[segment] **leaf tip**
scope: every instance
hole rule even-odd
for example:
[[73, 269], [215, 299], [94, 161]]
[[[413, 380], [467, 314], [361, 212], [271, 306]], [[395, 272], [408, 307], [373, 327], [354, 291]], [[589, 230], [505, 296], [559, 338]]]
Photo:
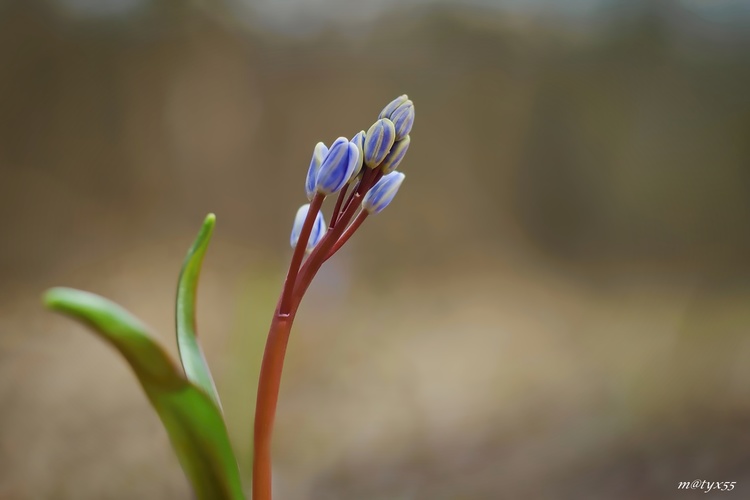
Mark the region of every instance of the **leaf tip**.
[[215, 225], [216, 219], [216, 215], [213, 213], [209, 213], [206, 217], [204, 221], [204, 226], [208, 226], [212, 227]]
[[64, 296], [67, 289], [64, 287], [54, 287], [45, 291], [42, 296], [42, 301], [45, 307], [52, 309], [59, 309], [62, 304], [64, 300]]

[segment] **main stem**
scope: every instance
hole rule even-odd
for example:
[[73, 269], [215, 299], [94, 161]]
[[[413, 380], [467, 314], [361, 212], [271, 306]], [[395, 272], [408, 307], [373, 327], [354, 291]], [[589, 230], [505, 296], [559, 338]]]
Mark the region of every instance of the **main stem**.
[[[334, 227], [329, 230], [303, 265], [304, 250], [312, 228], [312, 224], [323, 201], [324, 195], [316, 194], [311, 203], [310, 209], [293, 256], [279, 303], [273, 317], [267, 340], [260, 372], [256, 405], [254, 429], [252, 500], [272, 500], [272, 490], [271, 441], [285, 355], [294, 318], [301, 299], [319, 268], [330, 257], [333, 246], [337, 250], [351, 235], [350, 232], [340, 246], [336, 244], [361, 203], [361, 193], [371, 186], [377, 175], [370, 173], [355, 191], [353, 191]], [[363, 222], [366, 215], [361, 215], [355, 223], [352, 232]]]
[[271, 441], [285, 354], [294, 317], [293, 313], [289, 314], [281, 314], [277, 308], [272, 322], [268, 336], [260, 373], [256, 406], [254, 429], [254, 440], [252, 490], [252, 500], [272, 500], [272, 490]]
[[324, 199], [324, 195], [316, 193], [310, 205], [309, 210], [294, 251], [281, 296], [268, 335], [259, 378], [254, 427], [253, 464], [253, 477], [252, 482], [253, 500], [272, 500], [271, 440], [285, 354], [293, 321], [299, 301], [293, 301], [293, 291], [313, 225]]

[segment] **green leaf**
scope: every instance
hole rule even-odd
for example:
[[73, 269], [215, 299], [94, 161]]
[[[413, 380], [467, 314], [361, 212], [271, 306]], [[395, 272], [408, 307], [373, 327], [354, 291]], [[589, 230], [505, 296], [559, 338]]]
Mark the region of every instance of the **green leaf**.
[[68, 288], [53, 288], [44, 295], [44, 302], [49, 308], [68, 315], [86, 324], [121, 353], [133, 369], [152, 405], [156, 410], [166, 429], [183, 469], [190, 480], [198, 499], [215, 500], [240, 500], [244, 498], [236, 460], [228, 438], [226, 427], [219, 410], [210, 397], [200, 388], [185, 378], [182, 372], [140, 321], [118, 305], [95, 294]]
[[214, 214], [208, 214], [196, 239], [187, 254], [178, 281], [176, 305], [176, 321], [177, 341], [181, 362], [188, 379], [203, 389], [213, 400], [221, 411], [222, 408], [218, 394], [204, 355], [197, 338], [196, 313], [195, 309], [198, 282], [202, 263], [214, 228], [216, 219]]

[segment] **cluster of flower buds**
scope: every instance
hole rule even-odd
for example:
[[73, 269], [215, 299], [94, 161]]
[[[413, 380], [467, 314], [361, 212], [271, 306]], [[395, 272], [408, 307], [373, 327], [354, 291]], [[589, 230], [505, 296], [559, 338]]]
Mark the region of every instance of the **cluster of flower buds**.
[[[309, 253], [328, 236], [332, 239], [327, 248], [328, 257], [345, 242], [369, 214], [379, 213], [393, 200], [405, 177], [403, 173], [396, 171], [410, 146], [410, 134], [415, 118], [414, 105], [406, 94], [395, 99], [382, 110], [377, 119], [367, 131], [360, 131], [350, 140], [341, 136], [328, 147], [321, 141], [315, 146], [308, 171], [305, 185], [307, 197], [310, 202], [299, 209], [295, 218], [290, 242], [294, 249], [299, 244], [304, 245], [305, 252]], [[338, 198], [332, 215], [330, 227], [327, 228], [320, 209], [324, 198], [338, 192]], [[351, 186], [352, 190], [347, 199], [346, 193]], [[355, 213], [359, 208], [359, 215], [352, 221]]]

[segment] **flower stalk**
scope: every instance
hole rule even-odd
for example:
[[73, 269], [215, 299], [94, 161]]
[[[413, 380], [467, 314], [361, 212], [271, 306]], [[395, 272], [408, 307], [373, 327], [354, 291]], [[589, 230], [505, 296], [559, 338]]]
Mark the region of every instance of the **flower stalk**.
[[341, 215], [342, 204], [346, 196], [348, 189], [348, 183], [340, 191], [335, 204], [333, 212], [333, 215], [331, 219], [331, 223], [328, 229], [332, 229], [336, 224], [340, 215]]
[[[360, 132], [350, 141], [343, 137], [336, 139], [329, 149], [322, 143], [316, 144], [304, 187], [311, 205], [302, 207], [293, 227], [291, 240], [294, 250], [282, 292], [272, 320], [262, 361], [257, 396], [254, 431], [252, 500], [272, 500], [272, 434], [285, 356], [291, 330], [297, 310], [305, 293], [322, 265], [342, 248], [370, 215], [378, 213], [390, 203], [404, 178], [403, 174], [394, 172], [408, 148], [408, 138], [398, 146], [397, 138], [407, 137], [414, 119], [414, 104], [404, 95], [389, 104], [367, 133]], [[329, 227], [324, 232], [320, 210], [325, 198], [338, 192]], [[350, 182], [353, 186], [348, 198], [347, 192]], [[395, 146], [394, 156], [387, 157]], [[307, 213], [302, 223], [303, 208]], [[397, 119], [398, 128], [390, 119]]]

